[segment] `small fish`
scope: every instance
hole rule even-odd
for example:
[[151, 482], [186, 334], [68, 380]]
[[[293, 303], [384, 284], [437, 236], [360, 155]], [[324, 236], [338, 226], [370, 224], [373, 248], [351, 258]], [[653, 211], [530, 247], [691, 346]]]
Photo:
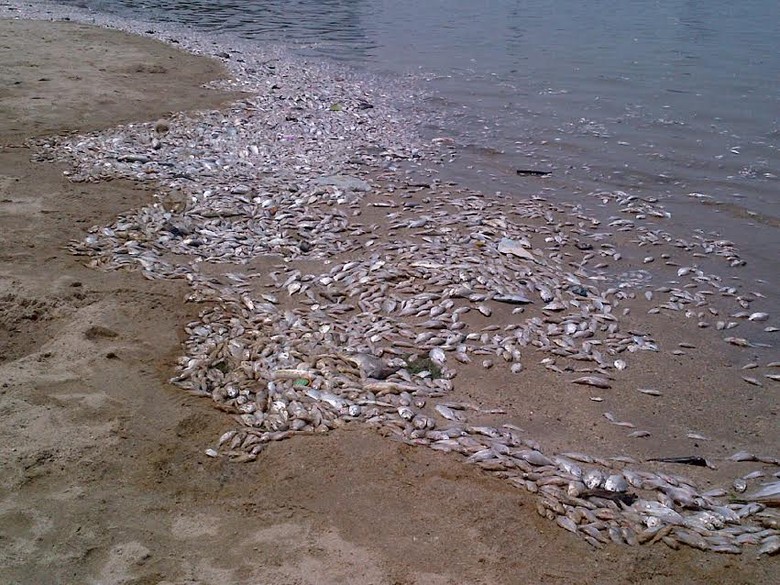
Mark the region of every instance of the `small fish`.
[[477, 310], [484, 316], [489, 318], [492, 314], [492, 310], [488, 307], [482, 304], [481, 304], [477, 306]]
[[639, 430], [628, 434], [627, 436], [630, 438], [642, 438], [651, 436], [651, 433], [647, 431]]
[[442, 405], [436, 405], [435, 410], [444, 418], [448, 420], [462, 422], [466, 419], [460, 413], [446, 406]]
[[[618, 503], [623, 503], [630, 506], [638, 499], [634, 494], [599, 488], [594, 488], [583, 491], [580, 495], [581, 498], [586, 499], [591, 497], [595, 497], [612, 501]], [[600, 510], [612, 512], [609, 508], [601, 508]]]
[[765, 483], [761, 489], [745, 496], [744, 499], [751, 501], [755, 501], [765, 503], [771, 505], [776, 505], [780, 504], [780, 481], [773, 481], [775, 482]]
[[758, 552], [759, 555], [765, 555], [769, 556], [777, 554], [780, 550], [780, 535], [771, 535], [764, 540], [762, 545], [759, 547]]
[[492, 300], [499, 302], [511, 304], [529, 304], [534, 302], [523, 295], [517, 294], [499, 294], [494, 296], [493, 296]]
[[753, 321], [765, 321], [769, 318], [769, 314], [765, 312], [756, 312], [751, 314], [748, 318], [748, 320]]
[[662, 396], [661, 392], [655, 389], [645, 388], [639, 388], [638, 390], [639, 392], [647, 395], [656, 396]]
[[551, 466], [555, 463], [540, 452], [536, 450], [525, 450], [518, 454], [521, 458], [536, 466]]
[[576, 452], [567, 452], [565, 453], [561, 453], [560, 456], [577, 461], [584, 463], [593, 463], [593, 458], [587, 454]]
[[545, 171], [530, 169], [517, 169], [516, 174], [520, 176], [529, 176], [546, 177], [552, 174], [551, 171]]
[[443, 365], [446, 361], [446, 355], [444, 351], [440, 348], [436, 347], [429, 352], [429, 356], [432, 362], [439, 366]]
[[756, 461], [756, 456], [753, 454], [746, 451], [741, 451], [731, 455], [728, 459], [731, 461], [739, 462], [752, 461]]
[[647, 461], [653, 461], [671, 463], [683, 464], [695, 466], [709, 467], [708, 462], [703, 458], [699, 456], [685, 456], [681, 457], [672, 457], [650, 458]]
[[573, 520], [565, 516], [560, 515], [556, 517], [556, 523], [564, 529], [576, 534], [578, 530], [576, 525]]
[[589, 375], [590, 376], [584, 376], [571, 381], [573, 383], [583, 385], [587, 385], [597, 387], [603, 389], [607, 389], [612, 388], [608, 380], [602, 377]]

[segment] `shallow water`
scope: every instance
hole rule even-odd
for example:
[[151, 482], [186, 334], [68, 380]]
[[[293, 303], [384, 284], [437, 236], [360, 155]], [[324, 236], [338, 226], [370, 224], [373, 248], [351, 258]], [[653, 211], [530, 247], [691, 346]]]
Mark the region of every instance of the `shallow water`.
[[[172, 0], [78, 0], [75, 4], [106, 12], [184, 24], [252, 39], [290, 44], [303, 54], [334, 59], [376, 73], [414, 76], [429, 95], [423, 105], [432, 121], [425, 133], [456, 137], [461, 157], [447, 173], [472, 187], [525, 194], [547, 188], [558, 197], [573, 198], [594, 190], [623, 190], [643, 197], [660, 197], [671, 207], [677, 227], [715, 229], [739, 243], [753, 261], [752, 277], [772, 278], [778, 265], [774, 250], [780, 249], [780, 48], [780, 4], [772, 0], [746, 0], [742, 2], [682, 0], [596, 0], [585, 3], [572, 0], [494, 0], [488, 4], [462, 0], [287, 0], [240, 1]], [[550, 179], [517, 177], [516, 169], [552, 170]]]

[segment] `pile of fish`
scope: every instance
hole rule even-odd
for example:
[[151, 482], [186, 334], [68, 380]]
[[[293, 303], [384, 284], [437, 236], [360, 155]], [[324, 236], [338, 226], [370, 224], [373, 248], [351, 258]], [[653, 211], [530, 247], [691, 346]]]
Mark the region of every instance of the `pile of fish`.
[[[600, 458], [582, 453], [551, 454], [516, 426], [501, 421], [502, 410], [451, 398], [461, 372], [504, 368], [521, 379], [529, 359], [576, 384], [608, 389], [634, 353], [660, 350], [650, 331], [629, 330], [623, 323], [633, 299], [656, 303], [649, 313], [676, 312], [718, 332], [769, 317], [749, 307], [759, 296], [745, 293], [702, 268], [700, 260], [721, 259], [728, 268], [743, 264], [733, 243], [698, 233], [684, 240], [657, 227], [668, 214], [660, 204], [619, 192], [594, 194], [594, 200], [616, 212], [605, 221], [586, 211], [584, 205], [479, 194], [436, 179], [435, 164], [451, 158], [449, 140], [421, 141], [415, 131], [416, 119], [399, 107], [397, 88], [384, 88], [345, 70], [301, 62], [279, 53], [261, 55], [231, 48], [233, 80], [218, 85], [251, 94], [224, 110], [191, 114], [74, 137], [45, 138], [34, 143], [38, 159], [70, 163], [73, 182], [121, 178], [155, 182], [159, 189], [152, 204], [119, 217], [111, 226], [97, 226], [71, 248], [99, 269], [137, 269], [150, 279], [183, 278], [190, 285], [189, 301], [206, 303], [198, 319], [186, 327], [188, 338], [173, 382], [190, 392], [212, 398], [217, 407], [234, 415], [240, 426], [225, 433], [208, 455], [250, 462], [272, 441], [354, 425], [367, 425], [408, 444], [451, 453], [537, 495], [539, 512], [598, 548], [607, 543], [686, 545], [717, 552], [740, 553], [747, 544], [768, 555], [780, 550], [780, 481], [771, 481], [729, 502], [733, 490], [700, 491], [689, 479], [640, 469], [629, 457]], [[676, 281], [658, 286], [644, 269], [621, 269], [622, 248], [672, 244], [691, 260], [681, 267], [662, 255], [658, 259], [676, 270]], [[778, 458], [742, 453], [734, 456], [778, 467]], [[756, 345], [748, 339], [730, 336], [724, 340], [734, 345]], [[206, 52], [194, 37], [183, 45]], [[721, 308], [731, 303], [733, 311], [721, 318]], [[404, 170], [429, 178], [413, 180]]]

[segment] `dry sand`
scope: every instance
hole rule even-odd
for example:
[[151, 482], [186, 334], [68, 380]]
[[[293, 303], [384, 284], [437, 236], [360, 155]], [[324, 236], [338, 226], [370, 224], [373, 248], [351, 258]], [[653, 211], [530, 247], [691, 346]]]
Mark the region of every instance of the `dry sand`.
[[[95, 129], [130, 120], [154, 119], [170, 111], [217, 106], [231, 96], [201, 89], [201, 84], [223, 73], [218, 63], [187, 55], [154, 41], [73, 23], [0, 21], [0, 234], [0, 583], [194, 584], [269, 583], [443, 584], [448, 583], [780, 583], [778, 557], [757, 560], [753, 552], [734, 557], [655, 545], [634, 548], [611, 546], [599, 552], [536, 514], [533, 497], [443, 454], [399, 444], [366, 430], [339, 431], [322, 437], [300, 437], [270, 446], [255, 463], [243, 465], [207, 458], [202, 451], [233, 421], [205, 402], [168, 385], [185, 322], [199, 309], [183, 302], [187, 290], [178, 283], [146, 281], [137, 273], [91, 271], [62, 248], [91, 225], [107, 223], [118, 213], [148, 201], [152, 193], [130, 183], [71, 184], [57, 167], [31, 163], [22, 139], [44, 133]], [[588, 399], [594, 393], [529, 372], [528, 376], [460, 381], [461, 395], [513, 408], [517, 421], [552, 450], [569, 448], [610, 455], [623, 452], [637, 456], [697, 454], [721, 458], [740, 448], [773, 453], [778, 445], [776, 389], [759, 391], [740, 380], [739, 366], [749, 357], [744, 351], [702, 342], [698, 350], [668, 362], [648, 358], [624, 387], [635, 388], [648, 378], [668, 392], [655, 400], [628, 390], [610, 405], [623, 419], [640, 420], [655, 434], [652, 440], [628, 442], [624, 431], [602, 421], [603, 406]], [[658, 340], [668, 345], [697, 338], [696, 324], [677, 324], [669, 317]], [[716, 483], [747, 469], [721, 464], [717, 471], [686, 469], [704, 483]], [[693, 429], [714, 439], [696, 446], [684, 434]]]

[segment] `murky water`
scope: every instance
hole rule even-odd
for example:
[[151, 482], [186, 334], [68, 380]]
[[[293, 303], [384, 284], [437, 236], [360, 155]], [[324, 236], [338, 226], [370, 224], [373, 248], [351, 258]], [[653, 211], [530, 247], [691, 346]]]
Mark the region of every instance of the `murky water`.
[[[484, 3], [471, 0], [145, 0], [82, 0], [64, 3], [155, 20], [176, 22], [264, 41], [284, 42], [309, 55], [335, 59], [382, 74], [415, 76], [432, 96], [425, 104], [437, 122], [425, 130], [431, 135], [455, 136], [463, 154], [451, 171], [462, 182], [484, 189], [523, 193], [551, 186], [557, 196], [571, 198], [597, 189], [618, 190], [665, 199], [682, 229], [716, 229], [740, 244], [756, 262], [756, 276], [772, 278], [780, 262], [780, 31], [780, 4], [775, 0], [590, 0], [493, 0]], [[550, 179], [517, 177], [516, 169], [552, 170]]]

